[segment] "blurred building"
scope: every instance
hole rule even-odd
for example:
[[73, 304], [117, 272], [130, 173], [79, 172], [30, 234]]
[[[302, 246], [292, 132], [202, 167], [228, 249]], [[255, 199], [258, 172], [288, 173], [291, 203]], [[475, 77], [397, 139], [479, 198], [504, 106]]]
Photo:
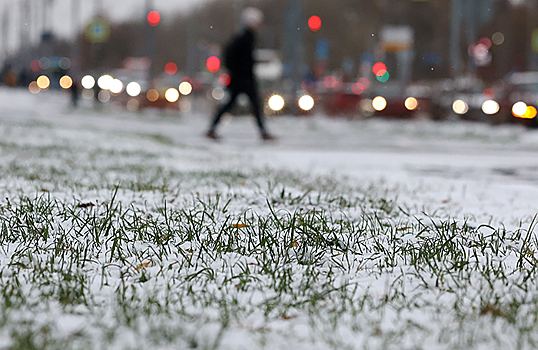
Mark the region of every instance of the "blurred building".
[[[538, 70], [538, 0], [285, 0], [214, 0], [204, 4], [195, 11], [167, 16], [163, 13], [163, 20], [153, 31], [154, 61], [152, 67], [159, 74], [170, 61], [178, 65], [179, 70], [190, 74], [204, 70], [206, 59], [211, 55], [219, 55], [220, 49], [238, 28], [239, 13], [244, 6], [251, 5], [260, 7], [267, 17], [259, 38], [259, 46], [279, 52], [284, 63], [284, 70], [299, 72], [301, 76], [311, 75], [315, 77], [333, 72], [354, 79], [365, 72], [363, 68], [375, 60], [384, 60], [390, 71], [401, 71], [395, 75], [405, 80], [437, 79], [469, 74], [475, 74], [486, 80], [496, 80], [511, 71]], [[80, 53], [80, 67], [84, 70], [119, 68], [126, 57], [139, 57], [147, 55], [147, 23], [141, 13], [140, 18], [126, 23], [110, 23], [110, 37], [104, 42], [91, 42], [86, 38], [87, 22], [77, 37], [77, 50], [71, 51]], [[34, 47], [24, 46], [19, 54], [5, 61], [28, 64], [34, 59], [46, 56], [57, 56], [70, 54], [62, 51], [66, 45], [51, 44], [54, 33], [42, 33], [40, 44]], [[322, 22], [317, 31], [310, 30], [307, 24], [309, 17], [318, 15]], [[301, 53], [291, 55], [297, 47]], [[27, 35], [22, 27], [21, 36]]]

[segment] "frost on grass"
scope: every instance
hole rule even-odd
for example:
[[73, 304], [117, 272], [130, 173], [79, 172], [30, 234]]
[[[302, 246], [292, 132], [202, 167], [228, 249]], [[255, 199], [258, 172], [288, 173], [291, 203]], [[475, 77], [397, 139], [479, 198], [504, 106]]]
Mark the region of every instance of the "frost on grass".
[[1, 327], [1, 347], [12, 349], [143, 349], [196, 348], [206, 349], [299, 348], [339, 349], [534, 348], [537, 340], [536, 240], [533, 234], [534, 225], [511, 231], [410, 212], [398, 205], [397, 192], [380, 184], [359, 186], [345, 179], [318, 178], [265, 169], [260, 171], [204, 171], [179, 173], [169, 177], [170, 184], [138, 188], [128, 181], [104, 191], [85, 190], [67, 199], [45, 191], [33, 196], [12, 194], [0, 205]]
[[181, 151], [172, 143], [138, 134], [112, 135], [102, 132], [63, 130], [61, 125], [18, 125], [3, 129], [0, 162], [2, 198], [0, 202], [0, 349], [485, 349], [536, 349], [538, 307], [535, 221], [510, 229], [478, 220], [461, 220], [458, 209], [442, 199], [425, 201], [415, 190], [379, 182], [365, 183], [339, 176], [317, 177], [308, 174], [219, 163], [219, 156], [193, 147]]

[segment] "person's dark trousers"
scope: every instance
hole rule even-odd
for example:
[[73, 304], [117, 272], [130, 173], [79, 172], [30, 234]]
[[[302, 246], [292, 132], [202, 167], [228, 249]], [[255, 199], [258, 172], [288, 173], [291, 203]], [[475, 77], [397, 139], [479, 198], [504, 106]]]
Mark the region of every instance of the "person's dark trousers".
[[258, 127], [262, 136], [267, 134], [264, 123], [258, 94], [255, 83], [252, 81], [244, 81], [240, 84], [230, 84], [229, 89], [230, 96], [227, 103], [217, 110], [210, 128], [210, 132], [214, 132], [221, 119], [222, 115], [230, 111], [234, 106], [238, 97], [241, 93], [245, 93], [249, 98], [254, 116], [255, 116]]

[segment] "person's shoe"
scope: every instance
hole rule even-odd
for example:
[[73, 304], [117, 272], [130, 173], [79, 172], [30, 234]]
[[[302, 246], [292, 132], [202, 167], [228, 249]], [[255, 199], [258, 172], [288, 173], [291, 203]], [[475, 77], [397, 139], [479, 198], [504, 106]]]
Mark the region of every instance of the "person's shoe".
[[262, 139], [262, 140], [267, 141], [276, 141], [277, 139], [278, 138], [270, 134], [266, 133], [265, 133], [261, 135]]
[[209, 131], [204, 135], [208, 138], [214, 140], [218, 140], [221, 138], [213, 131]]

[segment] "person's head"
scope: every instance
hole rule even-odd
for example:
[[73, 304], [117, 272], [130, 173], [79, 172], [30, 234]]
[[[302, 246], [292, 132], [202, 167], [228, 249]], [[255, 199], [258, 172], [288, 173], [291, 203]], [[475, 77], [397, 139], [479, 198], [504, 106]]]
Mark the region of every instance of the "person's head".
[[262, 11], [257, 8], [253, 7], [247, 7], [242, 11], [241, 18], [243, 25], [251, 29], [256, 30], [262, 25], [264, 18]]

